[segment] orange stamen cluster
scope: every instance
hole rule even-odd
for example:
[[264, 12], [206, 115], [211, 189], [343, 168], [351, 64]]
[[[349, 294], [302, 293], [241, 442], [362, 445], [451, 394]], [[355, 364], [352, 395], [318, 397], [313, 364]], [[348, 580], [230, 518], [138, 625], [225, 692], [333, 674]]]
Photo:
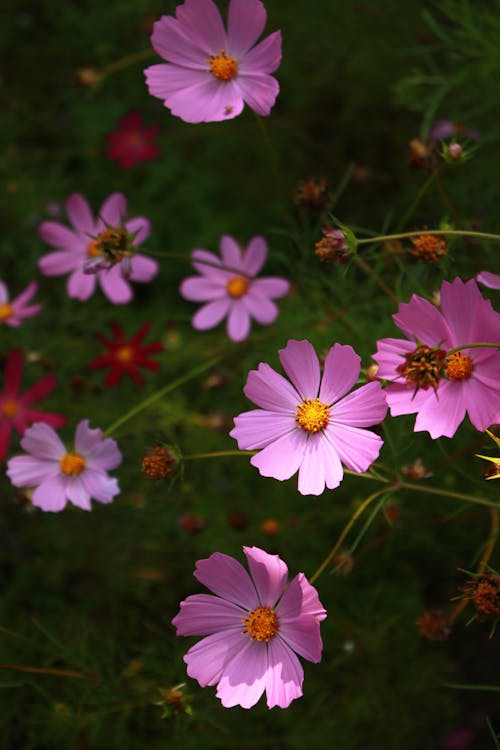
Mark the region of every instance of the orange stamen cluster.
[[2, 410], [3, 416], [9, 419], [13, 419], [16, 415], [18, 411], [18, 405], [16, 401], [12, 400], [6, 400], [2, 406]]
[[279, 627], [278, 617], [272, 609], [267, 607], [260, 607], [248, 613], [248, 617], [242, 620], [246, 626], [245, 632], [249, 632], [251, 640], [255, 640], [263, 642], [268, 642], [277, 634]]
[[117, 261], [121, 260], [124, 256], [130, 254], [130, 236], [124, 227], [108, 227], [93, 238], [87, 247], [87, 253], [89, 257], [95, 257], [100, 255], [104, 255]]
[[226, 54], [225, 50], [221, 50], [220, 55], [210, 55], [208, 60], [210, 71], [217, 79], [225, 81], [230, 80], [236, 76], [238, 71], [238, 64], [236, 59], [230, 57]]
[[5, 320], [12, 316], [13, 312], [13, 309], [11, 305], [7, 304], [1, 304], [0, 307], [0, 321]]
[[116, 358], [121, 362], [125, 364], [131, 362], [134, 358], [134, 354], [135, 354], [134, 350], [131, 346], [125, 345], [116, 349], [115, 354]]
[[302, 403], [297, 409], [295, 419], [301, 429], [311, 433], [316, 433], [325, 428], [329, 421], [330, 411], [328, 405], [323, 403], [318, 399], [304, 399]]
[[431, 386], [435, 391], [442, 374], [443, 361], [446, 356], [445, 351], [438, 349], [432, 349], [425, 345], [419, 345], [413, 352], [405, 355], [405, 363], [399, 366], [397, 370], [406, 380], [407, 384], [413, 386], [417, 389], [427, 390]]
[[243, 296], [247, 291], [249, 287], [249, 283], [248, 280], [241, 276], [237, 276], [231, 279], [230, 279], [226, 286], [226, 289], [230, 297], [237, 299]]
[[448, 247], [444, 237], [426, 234], [410, 239], [413, 247], [409, 249], [409, 252], [421, 260], [428, 263], [433, 263], [438, 262], [440, 258], [448, 254]]
[[76, 453], [66, 453], [60, 460], [60, 469], [63, 474], [71, 476], [79, 476], [86, 467], [86, 461], [82, 456]]
[[470, 378], [474, 367], [471, 358], [467, 355], [460, 352], [455, 352], [447, 359], [445, 368], [447, 377], [452, 380], [465, 380]]

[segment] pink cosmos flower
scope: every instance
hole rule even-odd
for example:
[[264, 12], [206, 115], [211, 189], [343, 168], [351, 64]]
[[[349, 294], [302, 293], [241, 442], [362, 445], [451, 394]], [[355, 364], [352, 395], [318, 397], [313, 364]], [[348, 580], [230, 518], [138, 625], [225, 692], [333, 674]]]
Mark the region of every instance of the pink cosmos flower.
[[110, 438], [103, 439], [103, 432], [99, 428], [89, 429], [89, 420], [83, 420], [77, 425], [73, 450], [68, 451], [55, 431], [47, 425], [39, 422], [31, 426], [26, 432], [21, 442], [22, 447], [29, 455], [15, 456], [8, 461], [7, 474], [15, 487], [36, 487], [32, 497], [32, 504], [45, 511], [58, 512], [66, 506], [67, 500], [84, 510], [91, 510], [91, 497], [102, 503], [110, 503], [119, 492], [117, 480], [107, 475], [107, 471], [115, 468], [121, 463], [122, 457], [115, 441]]
[[185, 279], [180, 286], [180, 293], [187, 300], [205, 303], [193, 317], [192, 324], [198, 330], [205, 330], [215, 327], [227, 316], [227, 332], [232, 341], [241, 341], [248, 336], [252, 318], [262, 325], [273, 323], [278, 314], [278, 309], [272, 300], [284, 296], [289, 292], [290, 284], [285, 279], [278, 277], [255, 278], [265, 262], [267, 255], [267, 244], [264, 238], [258, 236], [251, 239], [246, 250], [242, 250], [235, 239], [227, 235], [221, 237], [220, 246], [222, 259], [208, 251], [201, 249], [194, 250], [191, 255], [193, 266], [202, 275]]
[[122, 193], [113, 193], [104, 202], [95, 219], [86, 198], [79, 194], [73, 194], [66, 200], [66, 211], [71, 224], [71, 229], [57, 222], [44, 220], [38, 231], [42, 240], [58, 250], [40, 258], [39, 267], [42, 273], [48, 276], [56, 276], [70, 273], [67, 285], [68, 296], [84, 301], [94, 293], [97, 280], [110, 301], [115, 304], [124, 304], [130, 301], [133, 295], [129, 281], [150, 282], [158, 272], [158, 262], [144, 255], [133, 252], [134, 248], [146, 240], [150, 233], [150, 221], [143, 216], [124, 221], [128, 202]]
[[319, 622], [327, 616], [316, 591], [301, 572], [287, 585], [288, 568], [278, 555], [272, 555], [256, 547], [243, 547], [250, 570], [250, 576], [240, 563], [228, 555], [217, 553], [196, 563], [195, 577], [215, 594], [192, 595], [182, 602], [180, 611], [172, 621], [179, 635], [187, 636], [200, 635], [206, 636], [184, 655], [188, 675], [197, 680], [202, 687], [217, 685], [217, 696], [226, 708], [238, 705], [248, 709], [255, 705], [266, 690], [267, 706], [287, 708], [292, 701], [302, 695], [303, 670], [296, 654], [317, 664], [321, 659], [322, 645]]
[[487, 287], [494, 289], [500, 289], [500, 275], [485, 271], [481, 271], [476, 277], [477, 281]]
[[22, 323], [23, 319], [35, 316], [42, 308], [42, 304], [29, 305], [27, 304], [37, 292], [38, 286], [36, 282], [31, 282], [21, 294], [13, 300], [9, 301], [9, 295], [7, 286], [0, 280], [0, 323], [4, 323], [11, 327], [19, 327]]
[[41, 411], [32, 408], [33, 404], [49, 395], [55, 389], [57, 381], [54, 375], [46, 375], [38, 381], [21, 396], [19, 392], [23, 370], [23, 359], [21, 350], [17, 349], [10, 352], [6, 360], [4, 379], [4, 388], [0, 395], [0, 460], [4, 459], [8, 451], [12, 428], [22, 436], [29, 425], [35, 422], [44, 422], [56, 428], [63, 426], [66, 422], [65, 417], [59, 414]]
[[220, 13], [212, 0], [187, 0], [177, 8], [175, 17], [163, 16], [155, 23], [151, 41], [155, 51], [168, 63], [150, 66], [145, 72], [149, 93], [163, 101], [173, 114], [190, 123], [218, 121], [234, 118], [241, 113], [245, 101], [258, 115], [268, 115], [279, 91], [278, 81], [270, 75], [279, 67], [281, 59], [281, 33], [276, 31], [254, 47], [266, 24], [266, 11], [261, 0], [230, 0], [228, 14], [228, 29], [226, 33]]
[[414, 431], [428, 431], [433, 439], [443, 436], [452, 437], [467, 413], [474, 427], [482, 432], [495, 421], [500, 411], [500, 352], [494, 348], [465, 348], [453, 353], [454, 348], [481, 342], [500, 344], [500, 315], [493, 310], [491, 303], [482, 297], [475, 281], [464, 282], [458, 277], [452, 282], [443, 281], [440, 293], [440, 310], [428, 301], [414, 294], [409, 303], [399, 305], [398, 312], [392, 317], [407, 339], [386, 338], [377, 342], [377, 353], [373, 356], [379, 366], [378, 377], [390, 381], [385, 390], [392, 416], [417, 413]]
[[342, 462], [352, 471], [365, 472], [378, 456], [383, 442], [379, 436], [364, 428], [377, 424], [384, 419], [387, 409], [385, 398], [379, 383], [372, 382], [346, 395], [355, 383], [360, 371], [360, 358], [350, 346], [335, 344], [325, 358], [322, 377], [319, 361], [312, 345], [307, 341], [290, 340], [285, 348], [279, 351], [279, 358], [291, 383], [264, 362], [256, 370], [250, 371], [244, 391], [246, 396], [261, 408], [241, 414], [234, 419], [235, 427], [229, 434], [238, 441], [238, 448], [246, 450], [263, 449], [251, 458], [251, 464], [257, 467], [261, 475], [282, 480], [288, 479], [298, 471], [298, 490], [303, 494], [320, 495], [326, 487], [333, 490], [343, 479]]
[[107, 135], [108, 147], [106, 153], [108, 159], [117, 161], [121, 169], [126, 170], [131, 168], [137, 164], [150, 160], [155, 160], [161, 156], [161, 152], [154, 140], [160, 129], [157, 124], [146, 128], [142, 123], [141, 116], [138, 111], [132, 111], [122, 117], [119, 121], [117, 129]]

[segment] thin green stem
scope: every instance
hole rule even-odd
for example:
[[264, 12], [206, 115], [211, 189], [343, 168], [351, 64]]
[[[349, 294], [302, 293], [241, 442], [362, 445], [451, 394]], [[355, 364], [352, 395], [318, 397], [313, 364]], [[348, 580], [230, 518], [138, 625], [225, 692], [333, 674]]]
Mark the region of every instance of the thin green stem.
[[500, 241], [500, 235], [491, 233], [480, 232], [469, 230], [425, 230], [413, 231], [377, 236], [358, 240], [358, 245], [364, 244], [385, 242], [389, 240], [402, 239], [427, 234], [435, 236], [456, 236], [475, 237], [485, 239], [490, 239]]
[[255, 455], [258, 451], [250, 450], [228, 450], [226, 451], [219, 451], [186, 455], [182, 456], [183, 461], [187, 460], [191, 460], [206, 459], [230, 456], [249, 456]]
[[461, 500], [488, 507], [498, 509], [500, 508], [500, 504], [492, 501], [457, 492], [435, 488], [420, 484], [405, 482], [398, 482], [397, 489], [402, 488], [419, 492], [425, 494], [429, 494]]
[[[393, 302], [398, 303], [398, 300], [396, 296], [388, 286], [381, 278], [373, 268], [362, 258], [358, 255], [353, 255], [352, 257], [354, 262], [372, 278], [375, 282]], [[364, 240], [360, 240], [359, 243], [365, 242]]]
[[441, 167], [436, 168], [422, 185], [417, 193], [415, 198], [398, 223], [397, 228], [403, 227], [414, 212], [430, 186], [438, 176]]
[[276, 195], [281, 197], [282, 193], [281, 177], [278, 160], [276, 152], [270, 139], [268, 131], [262, 117], [258, 115], [252, 110], [253, 114], [264, 143], [265, 148], [269, 156], [275, 185]]
[[489, 348], [500, 349], [500, 344], [483, 342], [476, 342], [476, 343], [464, 345], [459, 346], [452, 349], [447, 352], [447, 356], [455, 353], [465, 349], [476, 348]]
[[154, 50], [150, 47], [139, 52], [128, 55], [104, 67], [101, 72], [102, 79], [119, 70], [121, 70], [134, 64], [149, 58], [155, 56]]
[[192, 370], [186, 374], [180, 377], [168, 384], [166, 386], [142, 401], [123, 415], [110, 426], [107, 429], [104, 434], [108, 436], [117, 430], [120, 426], [157, 401], [170, 392], [209, 369], [220, 361], [222, 357], [217, 357]]
[[194, 257], [187, 257], [179, 253], [167, 251], [159, 251], [145, 250], [146, 253], [155, 257], [161, 257], [177, 259], [192, 263], [195, 263], [215, 268], [232, 272], [239, 276], [242, 276], [249, 279], [254, 278], [242, 270], [218, 262], [214, 262]]

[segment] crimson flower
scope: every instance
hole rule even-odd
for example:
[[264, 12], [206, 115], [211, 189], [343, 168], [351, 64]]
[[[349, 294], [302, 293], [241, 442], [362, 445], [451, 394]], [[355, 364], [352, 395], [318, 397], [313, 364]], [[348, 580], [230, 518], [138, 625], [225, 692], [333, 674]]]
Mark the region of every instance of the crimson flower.
[[145, 323], [129, 340], [125, 339], [124, 332], [120, 325], [111, 321], [110, 325], [114, 338], [108, 338], [98, 332], [97, 337], [105, 347], [103, 354], [90, 362], [88, 366], [93, 369], [108, 367], [112, 369], [105, 378], [105, 384], [113, 388], [118, 384], [123, 374], [127, 374], [141, 386], [144, 381], [138, 370], [139, 366], [151, 370], [158, 370], [160, 366], [158, 362], [151, 359], [146, 355], [163, 350], [161, 342], [153, 342], [141, 347], [141, 342], [148, 333], [151, 327], [150, 323]]
[[132, 111], [122, 117], [119, 121], [117, 129], [107, 135], [107, 147], [106, 154], [108, 159], [118, 162], [119, 166], [122, 170], [127, 170], [140, 163], [150, 160], [155, 160], [161, 156], [161, 152], [154, 140], [161, 128], [157, 125], [144, 128], [139, 111]]
[[22, 436], [27, 428], [35, 422], [43, 422], [54, 428], [59, 428], [65, 424], [66, 420], [63, 415], [31, 409], [31, 405], [44, 398], [52, 392], [56, 386], [56, 378], [52, 374], [44, 376], [21, 396], [19, 392], [23, 370], [23, 359], [21, 350], [17, 349], [10, 352], [7, 358], [4, 375], [4, 387], [0, 395], [0, 460], [4, 459], [8, 451], [12, 427]]

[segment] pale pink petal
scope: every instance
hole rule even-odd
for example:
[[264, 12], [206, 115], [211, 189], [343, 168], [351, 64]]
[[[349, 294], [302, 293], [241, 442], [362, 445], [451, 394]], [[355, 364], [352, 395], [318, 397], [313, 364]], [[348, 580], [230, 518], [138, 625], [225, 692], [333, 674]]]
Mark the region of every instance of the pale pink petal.
[[356, 354], [352, 347], [347, 345], [345, 346], [336, 343], [329, 351], [325, 359], [323, 370], [323, 375], [319, 395], [319, 399], [324, 403], [331, 404], [337, 401], [349, 391], [355, 383], [359, 374], [361, 361], [360, 357]]
[[0, 305], [2, 305], [7, 304], [9, 300], [9, 296], [8, 289], [4, 282], [0, 281]]
[[267, 411], [259, 409], [243, 413], [234, 418], [235, 428], [228, 434], [238, 441], [238, 446], [240, 450], [253, 450], [263, 448], [280, 437], [297, 428], [297, 424], [293, 415]]
[[432, 393], [430, 397], [421, 406], [417, 415], [414, 431], [428, 431], [433, 439], [443, 436], [453, 437], [459, 425], [464, 419], [466, 410], [465, 405], [465, 398], [463, 392], [463, 382], [456, 381], [454, 382], [441, 380], [436, 394]]
[[321, 495], [326, 487], [333, 489], [339, 486], [343, 478], [343, 471], [338, 454], [334, 446], [325, 436], [323, 432], [308, 435], [306, 447], [299, 471], [298, 482], [298, 491], [304, 495]]
[[[296, 620], [307, 616], [314, 619], [314, 621], [319, 622], [325, 619], [327, 614], [319, 598], [317, 590], [311, 585], [303, 573], [298, 573], [290, 583], [283, 595], [276, 609], [280, 624], [292, 623]], [[313, 662], [317, 659], [309, 659]]]
[[132, 299], [133, 295], [132, 289], [129, 283], [123, 277], [119, 263], [110, 269], [102, 271], [97, 274], [102, 290], [108, 299], [114, 304], [126, 304]]
[[244, 567], [235, 559], [227, 555], [216, 552], [208, 558], [197, 561], [194, 576], [214, 593], [242, 607], [249, 612], [259, 606], [259, 600], [253, 582]]
[[243, 550], [247, 559], [251, 575], [258, 593], [260, 604], [265, 607], [274, 607], [282, 593], [287, 581], [288, 571], [287, 565], [284, 562], [277, 554], [272, 555], [257, 547], [245, 547], [244, 545]]
[[377, 352], [373, 355], [373, 359], [378, 363], [379, 367], [376, 375], [381, 379], [388, 380], [392, 382], [399, 380], [404, 381], [403, 377], [397, 372], [397, 368], [401, 365], [405, 363], [405, 355], [414, 352], [417, 346], [416, 342], [402, 339], [388, 338], [377, 340]]
[[106, 438], [93, 447], [86, 455], [87, 464], [89, 468], [100, 472], [110, 471], [120, 465], [122, 461], [122, 455], [118, 448], [116, 441], [110, 438]]
[[295, 652], [300, 656], [314, 663], [319, 663], [321, 659], [323, 646], [320, 631], [319, 622], [310, 616], [298, 616], [294, 619], [284, 623], [278, 615], [280, 624], [279, 629], [279, 637]]
[[67, 287], [68, 296], [85, 302], [94, 293], [96, 281], [96, 276], [91, 274], [85, 274], [81, 269], [81, 264], [79, 264], [79, 268], [73, 272], [68, 279], [66, 287]]
[[83, 510], [91, 511], [91, 507], [90, 496], [84, 485], [81, 475], [76, 477], [68, 477], [66, 484], [66, 494], [69, 500], [75, 505]]
[[208, 303], [200, 308], [193, 317], [192, 322], [193, 327], [198, 330], [206, 330], [217, 326], [227, 314], [231, 304], [229, 299], [226, 297]]
[[246, 249], [243, 254], [243, 267], [246, 273], [250, 276], [254, 276], [260, 272], [266, 260], [268, 252], [268, 247], [265, 238], [260, 236], [255, 236], [250, 241]]
[[249, 51], [239, 65], [239, 72], [243, 75], [248, 73], [261, 74], [268, 74], [272, 73], [279, 67], [282, 56], [282, 46], [281, 31], [276, 31], [271, 34]]
[[151, 232], [151, 221], [145, 217], [139, 216], [125, 222], [125, 227], [128, 233], [134, 234], [133, 246], [138, 246], [147, 240]]
[[369, 430], [362, 429], [346, 424], [339, 424], [334, 422], [328, 425], [325, 431], [325, 435], [327, 439], [334, 447], [336, 452], [343, 464], [347, 466], [350, 470], [358, 472], [365, 472], [374, 461], [378, 458], [383, 442], [379, 436]]
[[249, 315], [259, 323], [263, 325], [271, 324], [277, 318], [279, 311], [276, 305], [270, 300], [253, 294], [253, 289], [251, 288], [241, 299], [241, 301]]
[[59, 249], [74, 252], [80, 252], [85, 251], [88, 243], [87, 240], [60, 223], [51, 221], [45, 221], [38, 227], [38, 233], [41, 239], [48, 244]]
[[226, 266], [237, 271], [245, 271], [245, 265], [243, 261], [242, 251], [240, 246], [234, 238], [228, 235], [223, 235], [220, 240], [219, 246], [221, 253], [222, 263]]
[[269, 642], [269, 668], [267, 673], [266, 688], [267, 705], [269, 709], [274, 707], [287, 708], [293, 700], [302, 696], [302, 687], [304, 675], [302, 666], [290, 647], [277, 636]]
[[39, 422], [32, 425], [24, 434], [21, 445], [26, 452], [33, 454], [35, 458], [59, 461], [66, 453], [66, 448], [53, 428], [43, 422]]
[[477, 281], [486, 286], [493, 289], [500, 289], [500, 275], [485, 271], [481, 271], [476, 277]]
[[470, 279], [466, 284], [458, 277], [452, 282], [443, 281], [440, 296], [442, 312], [452, 333], [452, 346], [456, 346], [476, 342], [476, 319], [481, 317], [482, 307], [485, 302], [475, 281]]
[[262, 476], [271, 477], [281, 481], [288, 479], [296, 473], [302, 463], [307, 444], [307, 440], [302, 430], [296, 429], [267, 446], [257, 454], [251, 458], [250, 463], [257, 468]]
[[187, 672], [190, 677], [197, 680], [201, 687], [217, 684], [221, 678], [224, 667], [240, 650], [244, 642], [240, 627], [237, 633], [230, 633], [226, 630], [205, 637], [191, 648], [184, 656], [184, 661], [187, 665]]
[[98, 216], [100, 226], [99, 227], [98, 231], [101, 231], [105, 229], [107, 225], [114, 227], [120, 226], [125, 216], [127, 209], [127, 201], [124, 193], [114, 192], [104, 202], [101, 207]]
[[280, 298], [288, 294], [290, 290], [290, 283], [286, 280], [279, 277], [262, 277], [264, 278], [253, 279], [251, 286], [251, 292], [253, 296], [257, 295], [262, 298], [272, 298], [270, 299]]
[[65, 507], [67, 502], [64, 479], [59, 475], [45, 480], [35, 490], [32, 497], [32, 504], [37, 507], [49, 512], [56, 512], [60, 511]]
[[159, 63], [151, 66], [145, 69], [144, 73], [146, 78], [146, 83], [150, 94], [164, 101], [165, 106], [169, 106], [169, 102], [170, 98], [174, 93], [198, 86], [202, 86], [209, 81], [208, 63], [204, 63], [204, 68], [201, 70], [194, 70], [189, 67], [180, 67], [175, 64], [163, 64]]
[[222, 49], [227, 47], [226, 35], [222, 19], [219, 11], [213, 0], [186, 0], [183, 4], [177, 7], [176, 16], [179, 21], [179, 25], [188, 37], [192, 37], [203, 49], [216, 54]]
[[83, 195], [75, 193], [68, 197], [65, 204], [66, 212], [71, 223], [79, 234], [91, 236], [95, 230], [95, 221], [90, 207], [88, 202]]
[[49, 276], [54, 276], [63, 275], [67, 273], [81, 268], [84, 257], [83, 252], [62, 251], [59, 251], [43, 255], [38, 261], [38, 266], [42, 274]]
[[[496, 422], [496, 416], [499, 412], [500, 408], [500, 392], [491, 390], [472, 376], [469, 380], [464, 382], [464, 395], [466, 402], [466, 406], [470, 421], [476, 429], [482, 432], [492, 424]], [[500, 385], [497, 380], [497, 387]]]
[[238, 88], [244, 101], [258, 114], [262, 116], [269, 115], [279, 92], [279, 85], [276, 79], [269, 75], [259, 74], [246, 74], [237, 77]]
[[144, 283], [150, 282], [159, 272], [159, 265], [157, 261], [149, 257], [142, 254], [134, 254], [131, 260], [131, 264], [130, 279], [135, 282]]
[[108, 476], [98, 471], [95, 471], [90, 468], [82, 473], [81, 478], [83, 484], [90, 497], [102, 503], [110, 503], [120, 491], [116, 478]]
[[294, 340], [289, 340], [285, 348], [279, 351], [279, 358], [288, 376], [300, 395], [302, 399], [314, 399], [318, 396], [318, 392], [320, 383], [320, 370], [319, 361], [313, 346], [309, 341], [304, 340], [300, 341]]
[[233, 603], [209, 594], [198, 594], [187, 597], [180, 605], [180, 612], [173, 618], [172, 623], [177, 630], [177, 635], [185, 636], [208, 635], [225, 630], [236, 630], [239, 634], [243, 630], [242, 621], [248, 614], [248, 610], [244, 609]]
[[[38, 288], [37, 282], [33, 281], [25, 289], [22, 293], [18, 295], [12, 303], [14, 307], [19, 308], [23, 308], [31, 298], [36, 295]], [[3, 304], [2, 300], [0, 295], [0, 304]]]
[[99, 428], [90, 429], [89, 424], [89, 420], [85, 419], [78, 423], [75, 433], [75, 448], [78, 453], [85, 456], [103, 440], [103, 431]]
[[265, 643], [246, 638], [240, 650], [224, 666], [222, 676], [218, 684], [216, 695], [221, 701], [223, 706], [227, 708], [238, 705], [244, 708], [250, 708], [256, 704], [265, 690], [268, 670], [268, 650]]
[[446, 349], [448, 344], [452, 344], [452, 336], [446, 321], [440, 311], [430, 302], [414, 294], [409, 303], [403, 303], [399, 305], [398, 312], [392, 316], [398, 328], [404, 332], [407, 337], [413, 341], [417, 339], [422, 343], [432, 347], [439, 345]]
[[[166, 60], [187, 69], [191, 72], [209, 70], [207, 59], [210, 52], [205, 37], [200, 35], [196, 36], [175, 18], [164, 16], [154, 23], [151, 43], [155, 51]], [[183, 14], [181, 5], [177, 10], [178, 17]]]
[[243, 341], [249, 334], [251, 325], [250, 316], [247, 311], [244, 304], [239, 300], [232, 301], [226, 325], [228, 335], [231, 340], [235, 342]]
[[165, 101], [165, 105], [171, 110], [172, 114], [178, 116], [186, 122], [193, 123], [221, 121], [233, 118], [240, 114], [243, 108], [243, 99], [241, 93], [240, 79], [236, 78], [228, 81], [220, 81], [212, 76], [203, 81], [171, 93]]
[[214, 277], [188, 277], [181, 283], [179, 291], [182, 297], [187, 300], [195, 302], [204, 302], [227, 297], [226, 283]]
[[333, 405], [330, 410], [330, 419], [333, 424], [340, 423], [347, 424], [357, 427], [368, 427], [382, 422], [386, 415], [387, 409], [387, 404], [384, 392], [379, 382], [371, 382], [359, 388], [346, 396], [338, 402]]
[[259, 0], [231, 0], [228, 13], [228, 55], [238, 58], [244, 55], [257, 40], [263, 32], [265, 26], [267, 14], [263, 3]]
[[272, 411], [282, 412], [288, 415], [293, 414], [294, 418], [302, 399], [291, 384], [283, 376], [278, 373], [266, 363], [260, 363], [257, 370], [253, 370], [249, 372], [246, 384], [243, 390], [247, 398], [257, 405], [264, 409]]
[[418, 412], [421, 407], [430, 399], [436, 398], [433, 388], [417, 390], [415, 387], [397, 383], [386, 387], [384, 391], [387, 403], [390, 409], [391, 417]]
[[[219, 280], [221, 279], [224, 273], [221, 269], [221, 259], [211, 252], [203, 249], [194, 249], [191, 254], [192, 264], [195, 269], [196, 270], [203, 275], [213, 277]], [[230, 279], [230, 274], [228, 273], [226, 278]]]
[[8, 463], [7, 473], [13, 485], [17, 487], [29, 487], [38, 485], [46, 479], [59, 474], [59, 465], [58, 461], [49, 461], [36, 458], [30, 455], [19, 455], [10, 459]]

